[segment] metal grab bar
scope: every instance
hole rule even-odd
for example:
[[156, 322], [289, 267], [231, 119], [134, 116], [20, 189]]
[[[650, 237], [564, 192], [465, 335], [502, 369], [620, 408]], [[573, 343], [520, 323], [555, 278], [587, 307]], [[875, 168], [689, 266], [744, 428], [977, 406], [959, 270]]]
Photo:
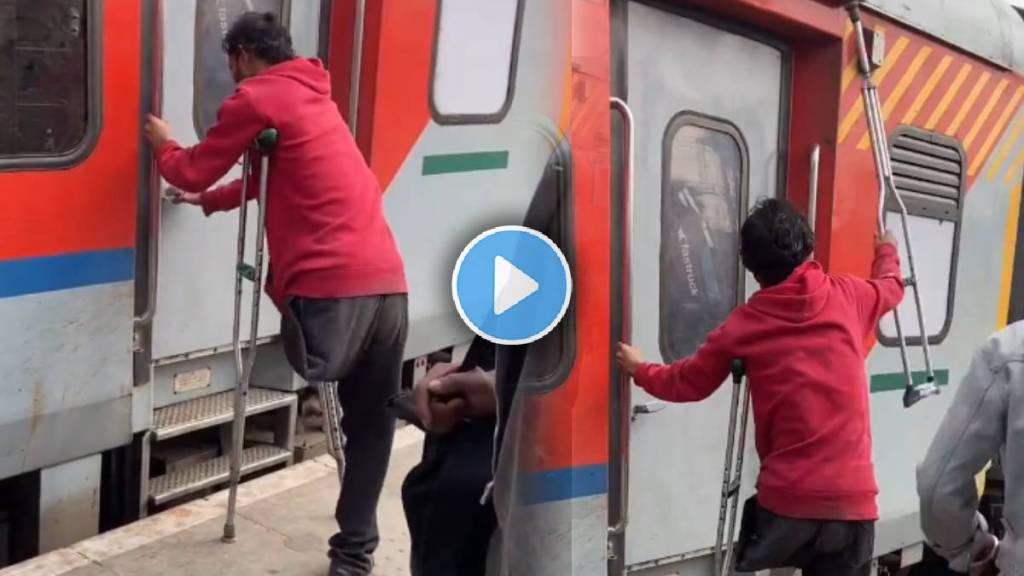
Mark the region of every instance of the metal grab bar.
[[[234, 542], [236, 537], [235, 523], [238, 485], [240, 481], [244, 440], [246, 400], [257, 351], [258, 328], [263, 274], [265, 227], [264, 227], [270, 152], [277, 140], [277, 130], [267, 129], [262, 132], [244, 154], [237, 246], [233, 332], [233, 346], [237, 382], [234, 400], [233, 426], [231, 439], [229, 495], [227, 515], [222, 538], [224, 542]], [[255, 260], [252, 267], [244, 262], [247, 231], [248, 186], [254, 153], [259, 156], [260, 166], [258, 197]], [[241, 338], [241, 305], [244, 279], [253, 282], [251, 301], [250, 330], [247, 354], [243, 357]]]
[[[147, 286], [146, 307], [143, 312], [134, 318], [135, 350], [140, 351], [142, 337], [140, 331], [151, 323], [156, 314], [157, 298], [158, 266], [161, 230], [161, 199], [160, 188], [161, 178], [155, 158], [151, 154], [147, 192], [149, 196], [149, 211], [148, 218], [150, 230], [147, 255]], [[149, 112], [158, 117], [162, 115], [163, 55], [163, 29], [162, 25], [163, 9], [162, 1], [156, 0], [154, 4], [153, 17], [153, 30], [151, 62], [152, 70], [152, 92], [149, 105]]]
[[906, 383], [903, 399], [904, 406], [909, 408], [922, 399], [939, 393], [931, 361], [930, 350], [923, 307], [916, 270], [912, 240], [908, 224], [908, 214], [906, 206], [895, 184], [882, 111], [868, 56], [858, 1], [846, 5], [853, 26], [860, 74], [862, 78], [862, 96], [879, 186], [878, 223], [879, 234], [885, 230], [885, 208], [887, 196], [891, 194], [897, 205], [906, 249], [909, 277], [903, 280], [906, 287], [912, 288], [916, 313], [925, 365], [925, 382], [919, 386], [914, 383], [908, 356], [908, 349], [898, 309], [892, 310]]
[[364, 45], [365, 31], [366, 0], [356, 0], [355, 6], [352, 54], [349, 94], [349, 111], [348, 124], [353, 137], [357, 135], [358, 116], [360, 92], [362, 58]]
[[[618, 506], [610, 506], [608, 537], [608, 574], [625, 574], [625, 533], [628, 522], [629, 476], [629, 435], [632, 416], [631, 383], [630, 376], [621, 369], [614, 383], [613, 395], [618, 397], [618, 405], [612, 418], [610, 434], [615, 434], [619, 443], [617, 489], [610, 485], [609, 499], [615, 501]], [[621, 115], [625, 130], [625, 177], [622, 207], [623, 212], [622, 281], [622, 324], [620, 338], [622, 342], [632, 343], [632, 308], [631, 304], [633, 232], [635, 163], [635, 120], [631, 109], [623, 99], [613, 97], [610, 101], [610, 109]], [[617, 517], [612, 517], [611, 510], [617, 510]]]
[[817, 204], [819, 180], [821, 147], [820, 144], [815, 144], [812, 149], [810, 161], [808, 209], [808, 223], [813, 233], [816, 229]]

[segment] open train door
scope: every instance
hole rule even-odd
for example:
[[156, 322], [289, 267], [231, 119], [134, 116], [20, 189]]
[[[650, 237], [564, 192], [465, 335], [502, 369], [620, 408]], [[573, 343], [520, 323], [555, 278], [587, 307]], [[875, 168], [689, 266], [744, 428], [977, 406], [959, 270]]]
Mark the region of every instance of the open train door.
[[[784, 50], [767, 40], [707, 23], [696, 14], [663, 10], [641, 2], [628, 3], [628, 103], [635, 116], [636, 157], [632, 270], [632, 331], [634, 342], [653, 360], [667, 363], [692, 354], [710, 331], [756, 288], [755, 280], [744, 272], [739, 261], [739, 228], [747, 212], [759, 199], [778, 194], [785, 57]], [[718, 518], [721, 482], [729, 416], [730, 386], [723, 386], [710, 398], [698, 404], [666, 405], [637, 388], [633, 392], [633, 422], [630, 432], [629, 522], [626, 538], [626, 562], [630, 569], [695, 561], [710, 568]], [[757, 461], [749, 441], [741, 497], [750, 496]]]

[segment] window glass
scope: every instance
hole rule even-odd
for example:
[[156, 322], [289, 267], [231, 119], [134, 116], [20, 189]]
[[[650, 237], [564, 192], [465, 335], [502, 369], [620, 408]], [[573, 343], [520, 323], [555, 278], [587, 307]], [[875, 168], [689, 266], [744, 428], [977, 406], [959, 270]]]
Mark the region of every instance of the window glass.
[[441, 0], [436, 40], [432, 100], [435, 111], [441, 116], [485, 117], [501, 115], [511, 96], [511, 83], [519, 0]]
[[[908, 226], [914, 244], [916, 269], [925, 319], [925, 326], [930, 342], [937, 343], [943, 339], [952, 323], [955, 279], [960, 227], [964, 165], [962, 149], [956, 141], [946, 136], [903, 127], [893, 136], [891, 150], [893, 171], [896, 185], [908, 211]], [[910, 344], [920, 343], [920, 330], [912, 288], [908, 287], [906, 296], [898, 308], [904, 334]], [[909, 277], [909, 262], [897, 203], [890, 194], [886, 206], [886, 227], [898, 237], [903, 277]], [[879, 330], [882, 344], [898, 345], [894, 318], [891, 313], [880, 321]]]
[[729, 125], [682, 115], [673, 120], [666, 135], [661, 211], [661, 262], [660, 335], [662, 354], [666, 361], [672, 361], [692, 354], [710, 331], [723, 321], [736, 304], [739, 280], [738, 238], [742, 213], [744, 172], [746, 156], [734, 129]]
[[86, 0], [0, 0], [0, 156], [60, 156], [74, 151], [85, 138], [88, 120], [88, 58], [86, 28]]
[[235, 91], [235, 83], [228, 67], [228, 59], [222, 48], [222, 40], [236, 18], [247, 11], [272, 12], [281, 17], [284, 0], [197, 0], [196, 7], [194, 83], [194, 99], [193, 110], [195, 129], [200, 138], [204, 137], [208, 129], [215, 123], [218, 109], [223, 101]]
[[[957, 223], [921, 216], [909, 215], [908, 224], [918, 257], [915, 262], [919, 283], [922, 287], [922, 302], [928, 335], [934, 337], [942, 332], [949, 313], [952, 265]], [[920, 332], [913, 295], [909, 291], [898, 308], [904, 333], [907, 338], [920, 337]], [[907, 253], [899, 216], [889, 211], [886, 216], [886, 226], [898, 236], [900, 247], [902, 274], [904, 278], [909, 276]], [[893, 315], [889, 314], [882, 319], [880, 326], [883, 335], [893, 339], [897, 337]]]

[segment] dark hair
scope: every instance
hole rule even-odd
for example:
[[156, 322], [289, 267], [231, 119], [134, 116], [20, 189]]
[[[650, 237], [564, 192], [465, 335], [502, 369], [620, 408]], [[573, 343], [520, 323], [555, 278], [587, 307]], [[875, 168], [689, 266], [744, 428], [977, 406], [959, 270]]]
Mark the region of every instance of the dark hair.
[[814, 236], [805, 218], [786, 200], [769, 198], [760, 201], [743, 224], [741, 232], [741, 258], [744, 266], [754, 274], [763, 285], [768, 286], [780, 283], [787, 279], [798, 266], [805, 262], [814, 250]]
[[230, 56], [243, 49], [254, 56], [271, 64], [275, 64], [295, 58], [290, 32], [278, 20], [277, 16], [271, 12], [262, 13], [249, 11], [243, 14], [234, 22], [225, 36], [222, 45], [225, 52]]

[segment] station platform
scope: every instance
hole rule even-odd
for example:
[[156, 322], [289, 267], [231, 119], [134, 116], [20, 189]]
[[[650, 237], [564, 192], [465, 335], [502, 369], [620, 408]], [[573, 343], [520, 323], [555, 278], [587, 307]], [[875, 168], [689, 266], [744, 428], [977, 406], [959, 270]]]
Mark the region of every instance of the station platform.
[[[270, 575], [281, 576], [321, 576], [327, 573], [326, 539], [337, 530], [333, 514], [339, 489], [334, 461], [328, 456], [321, 456], [242, 484], [238, 496], [237, 542], [228, 545], [220, 541], [227, 505], [227, 491], [185, 504], [65, 548], [56, 550], [0, 571], [0, 576], [189, 576], [201, 575], [234, 576]], [[378, 512], [381, 543], [376, 555], [375, 576], [403, 576], [408, 574], [409, 540], [399, 491], [406, 473], [421, 459], [422, 433], [410, 425], [397, 431], [390, 468]]]

